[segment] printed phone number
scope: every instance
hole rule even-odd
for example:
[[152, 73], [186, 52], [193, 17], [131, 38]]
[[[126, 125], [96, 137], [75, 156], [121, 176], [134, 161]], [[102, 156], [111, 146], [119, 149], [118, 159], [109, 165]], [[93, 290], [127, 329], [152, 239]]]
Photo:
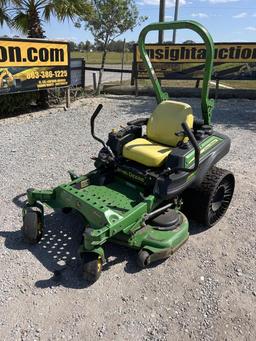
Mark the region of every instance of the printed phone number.
[[43, 79], [60, 78], [64, 78], [68, 76], [68, 72], [64, 70], [59, 70], [61, 71], [56, 70], [58, 71], [43, 71], [39, 72], [35, 71], [30, 73], [27, 75], [27, 79]]

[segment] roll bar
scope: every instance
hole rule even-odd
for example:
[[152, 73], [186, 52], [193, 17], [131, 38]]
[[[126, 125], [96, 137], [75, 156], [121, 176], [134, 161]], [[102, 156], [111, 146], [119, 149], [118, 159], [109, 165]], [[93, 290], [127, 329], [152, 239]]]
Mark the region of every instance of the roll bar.
[[211, 122], [212, 113], [214, 106], [214, 100], [209, 98], [209, 81], [210, 83], [213, 67], [214, 53], [215, 49], [214, 47], [214, 43], [211, 36], [205, 27], [199, 23], [195, 21], [176, 21], [174, 22], [165, 22], [153, 23], [145, 27], [141, 32], [139, 38], [138, 44], [141, 57], [146, 67], [154, 89], [158, 103], [169, 99], [168, 94], [162, 91], [161, 86], [153, 68], [152, 64], [148, 55], [146, 51], [145, 42], [146, 37], [149, 32], [153, 31], [177, 29], [189, 29], [194, 31], [200, 35], [204, 42], [206, 46], [206, 59], [204, 73], [203, 83], [201, 95], [201, 103], [202, 115], [205, 124], [209, 125]]

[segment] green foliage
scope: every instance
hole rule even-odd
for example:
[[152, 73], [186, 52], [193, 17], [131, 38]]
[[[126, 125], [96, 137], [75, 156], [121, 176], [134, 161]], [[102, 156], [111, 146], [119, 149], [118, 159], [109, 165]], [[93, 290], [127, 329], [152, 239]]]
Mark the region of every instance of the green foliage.
[[124, 33], [129, 30], [133, 30], [138, 25], [146, 19], [145, 17], [139, 17], [139, 13], [134, 0], [92, 0], [93, 10], [91, 17], [82, 17], [85, 24], [85, 29], [88, 29], [94, 37], [96, 45], [100, 45], [103, 52], [102, 54], [101, 69], [99, 75], [98, 84], [96, 94], [100, 93], [103, 71], [105, 63], [107, 52], [111, 42]]
[[[71, 52], [77, 51], [81, 52], [102, 51], [103, 47], [103, 43], [100, 43], [94, 44], [87, 40], [86, 42], [81, 41], [81, 42], [77, 44], [77, 43], [73, 41], [69, 41], [70, 45], [70, 48]], [[111, 52], [123, 52], [123, 40], [118, 40], [114, 41], [111, 41], [109, 45], [108, 46], [108, 51]], [[133, 52], [133, 47], [135, 43], [135, 41], [127, 41], [125, 45], [125, 52]]]
[[29, 112], [31, 109], [30, 107], [32, 103], [35, 103], [38, 99], [38, 92], [29, 92], [31, 93], [13, 94], [1, 95], [0, 98], [0, 118], [2, 117], [6, 117], [11, 116], [15, 114], [20, 114], [25, 112]]
[[7, 4], [8, 6], [8, 1], [4, 0], [0, 0], [0, 26], [3, 26], [4, 24], [5, 23], [9, 25], [10, 23], [10, 18], [8, 14], [8, 9]]
[[[50, 20], [51, 16], [55, 16], [59, 21], [63, 21], [67, 18], [73, 21], [83, 13], [84, 17], [90, 15], [92, 7], [89, 0], [75, 0], [71, 1], [65, 0], [0, 0], [0, 25], [4, 22], [8, 22], [10, 26], [14, 28], [22, 33], [35, 38], [44, 38], [43, 22]], [[7, 13], [6, 9], [8, 5], [8, 12], [11, 16], [6, 17]]]
[[96, 42], [101, 42], [105, 45], [108, 45], [109, 43], [128, 30], [133, 30], [135, 27], [146, 19], [145, 17], [139, 17], [139, 13], [134, 1], [135, 0], [93, 0], [93, 11], [91, 16], [83, 18], [85, 22], [85, 28], [90, 30], [90, 31], [94, 37]]

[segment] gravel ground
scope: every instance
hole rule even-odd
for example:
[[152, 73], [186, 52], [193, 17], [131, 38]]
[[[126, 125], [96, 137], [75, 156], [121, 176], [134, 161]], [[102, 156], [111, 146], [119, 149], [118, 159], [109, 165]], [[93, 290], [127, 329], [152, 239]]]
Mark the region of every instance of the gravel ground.
[[[107, 132], [133, 118], [150, 113], [156, 104], [152, 98], [142, 97], [137, 99], [123, 96], [79, 100], [67, 111], [50, 110], [0, 121], [0, 139], [1, 157], [0, 170], [1, 192], [0, 219], [0, 340], [142, 340], [256, 340], [256, 275], [255, 270], [256, 222], [256, 178], [255, 174], [256, 152], [255, 136], [256, 128], [255, 102], [244, 100], [219, 100], [215, 111], [214, 120], [217, 130], [228, 134], [232, 139], [232, 150], [220, 164], [235, 173], [237, 183], [234, 199], [226, 215], [218, 225], [211, 229], [200, 233], [197, 225], [192, 223], [190, 239], [174, 256], [157, 266], [140, 271], [136, 265], [136, 252], [110, 245], [108, 251], [108, 262], [99, 281], [90, 286], [83, 282], [79, 270], [79, 261], [76, 257], [82, 229], [82, 220], [76, 213], [66, 216], [59, 212], [46, 211], [46, 221], [45, 238], [39, 245], [28, 248], [22, 239], [20, 228], [22, 223], [21, 210], [26, 189], [32, 187], [47, 188], [68, 180], [67, 169], [74, 169], [79, 173], [84, 173], [93, 168], [91, 157], [95, 156], [100, 145], [91, 138], [89, 131], [89, 117], [98, 103], [104, 103], [104, 109], [97, 121], [97, 134], [105, 138]], [[197, 99], [189, 99], [195, 110], [199, 112], [200, 104]]]

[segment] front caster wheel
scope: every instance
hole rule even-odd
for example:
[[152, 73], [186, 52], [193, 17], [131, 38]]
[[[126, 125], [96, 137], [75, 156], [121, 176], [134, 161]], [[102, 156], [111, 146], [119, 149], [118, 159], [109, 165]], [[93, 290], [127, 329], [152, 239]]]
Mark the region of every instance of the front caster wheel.
[[102, 268], [103, 263], [102, 258], [99, 254], [92, 252], [87, 252], [82, 254], [82, 268], [83, 276], [88, 282], [92, 283], [96, 282], [99, 278], [101, 274]]
[[137, 259], [137, 263], [139, 267], [144, 268], [145, 268], [150, 265], [150, 253], [147, 251], [142, 249], [142, 250], [139, 251]]
[[31, 244], [37, 244], [41, 239], [43, 235], [43, 217], [42, 213], [31, 208], [28, 208], [25, 213], [23, 217], [23, 222], [22, 231], [25, 241]]

